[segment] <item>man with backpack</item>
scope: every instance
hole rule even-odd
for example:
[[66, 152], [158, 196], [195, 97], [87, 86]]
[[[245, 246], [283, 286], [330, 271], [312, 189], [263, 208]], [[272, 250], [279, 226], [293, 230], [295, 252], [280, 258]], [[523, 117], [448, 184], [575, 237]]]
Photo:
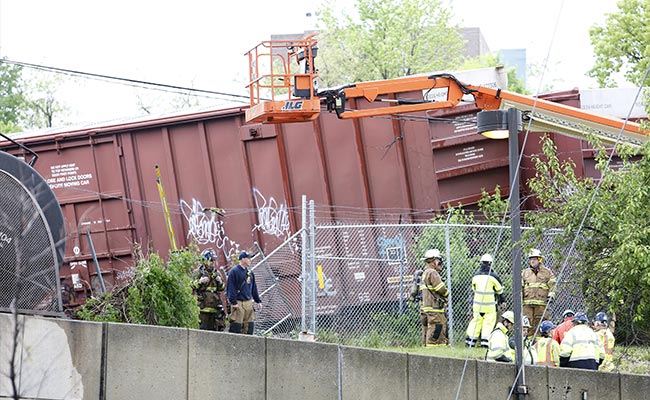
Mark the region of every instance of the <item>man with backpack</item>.
[[442, 257], [439, 249], [431, 249], [426, 251], [424, 255], [421, 259], [427, 264], [421, 277], [420, 287], [420, 314], [422, 329], [422, 344], [427, 347], [430, 347], [448, 344], [448, 340], [446, 335], [447, 323], [444, 304], [448, 295], [448, 291], [440, 275], [442, 267]]

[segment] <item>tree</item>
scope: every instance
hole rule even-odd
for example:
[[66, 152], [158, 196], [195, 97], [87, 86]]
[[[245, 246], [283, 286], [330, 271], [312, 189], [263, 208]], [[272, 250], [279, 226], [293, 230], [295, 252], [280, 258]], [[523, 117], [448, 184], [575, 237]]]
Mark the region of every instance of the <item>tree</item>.
[[590, 37], [596, 56], [595, 66], [587, 74], [597, 79], [601, 87], [614, 86], [615, 82], [612, 78], [612, 74], [622, 72], [627, 80], [637, 85], [641, 85], [650, 57], [650, 0], [620, 0], [618, 4], [619, 12], [608, 16], [605, 26], [595, 26], [590, 29]]
[[58, 89], [62, 81], [61, 77], [55, 76], [27, 82], [24, 89], [25, 93], [25, 108], [23, 112], [22, 125], [28, 128], [44, 128], [54, 126], [55, 117], [59, 117], [67, 112], [67, 107], [57, 100], [55, 96]]
[[1, 62], [0, 59], [0, 133], [10, 133], [15, 132], [18, 128], [25, 105], [25, 98], [22, 90], [24, 83], [22, 77], [22, 67]]
[[[559, 248], [567, 248], [575, 241], [576, 245], [569, 264], [575, 269], [572, 275], [579, 282], [589, 313], [601, 311], [615, 312], [618, 317], [616, 333], [619, 340], [626, 343], [650, 343], [650, 229], [642, 221], [650, 220], [650, 146], [646, 145], [640, 151], [641, 156], [632, 158], [630, 148], [618, 148], [617, 153], [622, 157], [623, 167], [617, 170], [608, 169], [602, 177], [601, 186], [596, 193], [596, 182], [589, 178], [576, 178], [572, 162], [559, 162], [556, 147], [548, 137], [543, 142], [543, 155], [534, 157], [536, 176], [529, 180], [528, 184], [539, 200], [543, 209], [527, 215], [527, 222], [536, 228], [535, 234], [539, 235], [549, 228], [563, 228]], [[597, 158], [598, 167], [602, 172], [607, 155], [602, 148]], [[590, 209], [579, 237], [575, 240], [584, 215]], [[557, 258], [563, 260], [568, 255], [557, 253]]]
[[355, 7], [358, 17], [354, 18], [348, 14], [338, 15], [335, 0], [330, 0], [320, 12], [319, 26], [320, 30], [319, 40], [321, 44], [316, 64], [319, 70], [319, 77], [323, 86], [332, 86], [354, 82], [395, 78], [415, 74], [457, 68], [462, 60], [463, 40], [456, 27], [450, 24], [451, 12], [441, 5], [441, 0], [397, 0], [393, 1], [371, 0], [356, 0]]

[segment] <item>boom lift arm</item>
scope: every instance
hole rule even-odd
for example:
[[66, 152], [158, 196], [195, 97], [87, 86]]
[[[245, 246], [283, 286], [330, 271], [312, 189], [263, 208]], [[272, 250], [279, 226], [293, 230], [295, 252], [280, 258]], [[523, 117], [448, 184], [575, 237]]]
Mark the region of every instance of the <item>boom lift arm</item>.
[[[611, 117], [599, 115], [577, 108], [503, 90], [465, 84], [449, 74], [436, 74], [357, 83], [337, 88], [318, 91], [315, 85], [317, 76], [314, 61], [317, 51], [314, 35], [302, 40], [283, 43], [264, 42], [248, 53], [251, 64], [251, 81], [248, 86], [251, 94], [251, 108], [246, 111], [247, 122], [281, 123], [310, 121], [318, 117], [322, 106], [342, 119], [348, 119], [381, 116], [451, 108], [473, 102], [478, 109], [489, 110], [515, 108], [521, 111], [525, 122], [530, 122], [532, 130], [544, 132], [554, 132], [582, 139], [595, 136], [605, 143], [613, 144], [622, 131], [620, 142], [640, 146], [650, 139], [649, 132], [643, 131], [639, 124]], [[284, 57], [272, 52], [281, 48], [289, 58], [294, 57], [304, 66], [295, 74], [287, 63], [279, 74], [273, 68], [273, 60]], [[255, 50], [261, 47], [267, 49], [271, 60], [271, 74], [259, 75], [260, 53]], [[260, 88], [271, 90], [271, 100], [262, 100]], [[432, 93], [442, 94], [442, 100], [433, 99]], [[286, 96], [277, 96], [278, 88], [282, 88]], [[282, 86], [273, 86], [274, 81], [282, 82]], [[260, 82], [272, 82], [262, 87]], [[405, 93], [412, 97], [398, 97]]]

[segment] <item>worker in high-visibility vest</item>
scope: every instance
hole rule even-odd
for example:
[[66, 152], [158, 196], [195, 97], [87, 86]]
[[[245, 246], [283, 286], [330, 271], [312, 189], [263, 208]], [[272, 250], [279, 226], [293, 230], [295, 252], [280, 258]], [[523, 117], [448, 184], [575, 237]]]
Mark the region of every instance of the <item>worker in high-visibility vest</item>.
[[616, 368], [613, 363], [613, 351], [615, 343], [615, 338], [609, 327], [609, 322], [607, 316], [604, 312], [600, 312], [595, 315], [593, 327], [599, 338], [601, 343], [602, 343], [605, 354], [603, 363], [599, 366], [599, 370], [604, 371], [612, 371]]
[[553, 272], [542, 263], [543, 259], [542, 253], [537, 249], [531, 249], [528, 255], [529, 263], [529, 267], [522, 271], [523, 307], [523, 312], [530, 320], [532, 325], [535, 329], [530, 330], [529, 336], [532, 336], [542, 320], [548, 320], [549, 312], [546, 307], [549, 301], [553, 300], [555, 296], [555, 290], [556, 278]]
[[506, 305], [503, 293], [503, 286], [500, 277], [492, 268], [493, 259], [490, 254], [484, 254], [480, 260], [480, 268], [475, 274], [472, 279], [472, 289], [474, 293], [473, 302], [473, 317], [468, 326], [466, 333], [466, 345], [471, 347], [476, 346], [479, 341], [482, 347], [487, 347], [489, 338], [494, 328], [497, 321], [497, 302], [504, 307]]
[[542, 322], [540, 326], [540, 335], [535, 344], [537, 359], [536, 364], [539, 365], [555, 367], [559, 366], [560, 360], [559, 361], [560, 346], [552, 337], [556, 327], [552, 322], [547, 320]]
[[488, 351], [486, 357], [487, 361], [508, 362], [512, 362], [514, 358], [514, 354], [509, 344], [508, 334], [514, 328], [514, 313], [511, 311], [507, 311], [502, 314], [501, 322], [497, 323], [495, 328], [489, 337], [488, 342]]
[[589, 321], [587, 317], [584, 313], [578, 312], [573, 319], [574, 327], [566, 333], [560, 347], [560, 366], [563, 367], [597, 370], [599, 365], [603, 362], [605, 354], [604, 349], [597, 334], [589, 327]]

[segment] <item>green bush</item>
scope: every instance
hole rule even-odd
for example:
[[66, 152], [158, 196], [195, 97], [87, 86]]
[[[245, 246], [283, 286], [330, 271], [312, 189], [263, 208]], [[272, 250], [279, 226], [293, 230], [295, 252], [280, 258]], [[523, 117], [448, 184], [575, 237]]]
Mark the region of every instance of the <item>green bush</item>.
[[79, 319], [95, 321], [120, 322], [178, 327], [198, 328], [199, 324], [198, 314], [199, 310], [196, 299], [192, 292], [191, 281], [191, 271], [201, 260], [196, 246], [191, 246], [169, 254], [169, 260], [165, 262], [159, 255], [151, 253], [147, 256], [139, 255], [132, 280], [115, 289], [112, 293], [89, 299], [77, 314]]

